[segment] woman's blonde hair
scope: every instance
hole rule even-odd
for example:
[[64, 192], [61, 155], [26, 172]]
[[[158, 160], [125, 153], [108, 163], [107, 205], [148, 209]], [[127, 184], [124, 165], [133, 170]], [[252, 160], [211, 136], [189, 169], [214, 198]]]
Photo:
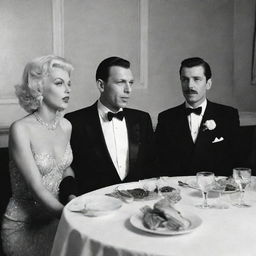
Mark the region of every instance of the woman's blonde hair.
[[21, 84], [15, 86], [15, 92], [19, 100], [20, 105], [29, 113], [32, 113], [37, 110], [40, 106], [43, 99], [42, 93], [43, 89], [43, 79], [48, 76], [51, 72], [53, 68], [58, 67], [56, 68], [61, 68], [67, 71], [70, 75], [73, 68], [72, 64], [65, 59], [61, 57], [53, 55], [49, 55], [45, 56], [39, 57], [26, 64], [24, 70]]

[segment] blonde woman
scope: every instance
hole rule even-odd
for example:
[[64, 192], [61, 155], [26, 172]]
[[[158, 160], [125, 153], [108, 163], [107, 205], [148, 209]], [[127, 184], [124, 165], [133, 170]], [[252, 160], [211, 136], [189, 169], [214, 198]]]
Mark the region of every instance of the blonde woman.
[[70, 166], [73, 158], [70, 143], [70, 139], [72, 127], [69, 121], [63, 117], [62, 112], [67, 108], [70, 96], [71, 88], [71, 83], [70, 76], [73, 69], [72, 65], [63, 58], [56, 56], [50, 55], [37, 58], [26, 65], [23, 75], [22, 83], [16, 86], [16, 94], [19, 99], [19, 104], [30, 114], [15, 122], [10, 126], [9, 141], [10, 167], [10, 173], [12, 188], [12, 195], [3, 218], [1, 236], [2, 234], [3, 247], [6, 254], [14, 256], [18, 255], [27, 256], [40, 255], [49, 256], [58, 223], [60, 217], [64, 206], [58, 199], [58, 188], [61, 181], [66, 177], [73, 176], [73, 172]]

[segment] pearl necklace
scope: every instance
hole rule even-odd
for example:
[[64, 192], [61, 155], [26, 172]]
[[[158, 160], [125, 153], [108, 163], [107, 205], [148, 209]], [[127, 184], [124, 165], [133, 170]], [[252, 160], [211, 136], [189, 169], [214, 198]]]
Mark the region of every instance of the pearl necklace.
[[56, 129], [59, 122], [59, 118], [56, 116], [53, 123], [48, 123], [42, 120], [42, 119], [37, 112], [34, 112], [33, 115], [35, 118], [39, 123], [40, 124], [49, 130], [54, 130]]

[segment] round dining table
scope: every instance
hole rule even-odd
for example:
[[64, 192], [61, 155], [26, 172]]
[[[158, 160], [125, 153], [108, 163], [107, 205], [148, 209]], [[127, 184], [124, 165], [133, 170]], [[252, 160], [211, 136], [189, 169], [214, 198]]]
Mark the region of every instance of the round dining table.
[[[181, 212], [189, 212], [198, 217], [201, 221], [200, 225], [196, 228], [187, 233], [165, 235], [151, 233], [134, 226], [131, 222], [131, 217], [139, 213], [141, 208], [147, 205], [151, 207], [160, 199], [159, 197], [149, 200], [137, 200], [130, 202], [122, 202], [121, 207], [106, 215], [95, 217], [87, 216], [80, 212], [74, 212], [69, 209], [71, 202], [64, 208], [56, 234], [52, 250], [51, 256], [187, 256], [251, 256], [256, 255], [256, 187], [255, 176], [245, 195], [245, 200], [251, 207], [241, 208], [232, 205], [238, 197], [239, 193], [224, 194], [220, 200], [219, 193], [213, 192], [209, 193], [208, 201], [210, 205], [218, 205], [221, 201], [228, 205], [228, 209], [221, 209], [215, 208], [203, 209], [195, 206], [202, 203], [202, 196], [199, 190], [188, 187], [178, 186], [178, 181], [186, 182], [196, 178], [183, 176], [179, 177], [172, 177], [168, 179], [169, 185], [180, 190], [181, 200], [175, 204], [174, 208]], [[75, 200], [89, 196], [105, 195], [114, 192], [119, 184], [99, 189], [83, 195]]]

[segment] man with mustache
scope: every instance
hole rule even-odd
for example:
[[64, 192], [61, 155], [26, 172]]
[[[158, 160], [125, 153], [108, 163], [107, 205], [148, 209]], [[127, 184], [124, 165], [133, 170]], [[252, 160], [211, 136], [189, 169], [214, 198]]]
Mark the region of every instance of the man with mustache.
[[209, 101], [206, 96], [207, 92], [212, 87], [211, 69], [208, 63], [199, 57], [194, 57], [183, 60], [179, 70], [181, 85], [185, 101], [183, 104], [167, 110], [159, 114], [158, 118], [158, 122], [155, 134], [155, 138], [157, 153], [157, 159], [162, 175], [174, 176], [187, 175], [194, 175], [199, 171], [211, 171], [218, 175], [232, 175], [232, 168], [236, 165], [235, 158], [237, 148], [236, 144], [237, 134], [239, 126], [239, 118], [237, 109]]
[[[66, 117], [72, 124], [71, 147], [72, 147], [74, 159], [72, 164], [75, 174], [78, 191], [78, 195], [103, 187], [123, 182], [136, 181], [150, 176], [151, 161], [153, 158], [151, 154], [153, 133], [152, 122], [149, 114], [143, 111], [127, 108], [125, 108], [131, 95], [134, 79], [130, 66], [130, 62], [119, 57], [109, 57], [101, 62], [98, 67], [96, 73], [96, 82], [100, 95], [99, 99], [91, 106], [76, 111], [66, 115]], [[75, 193], [74, 182], [70, 180], [63, 181], [60, 187], [60, 197], [65, 201], [70, 193]]]

